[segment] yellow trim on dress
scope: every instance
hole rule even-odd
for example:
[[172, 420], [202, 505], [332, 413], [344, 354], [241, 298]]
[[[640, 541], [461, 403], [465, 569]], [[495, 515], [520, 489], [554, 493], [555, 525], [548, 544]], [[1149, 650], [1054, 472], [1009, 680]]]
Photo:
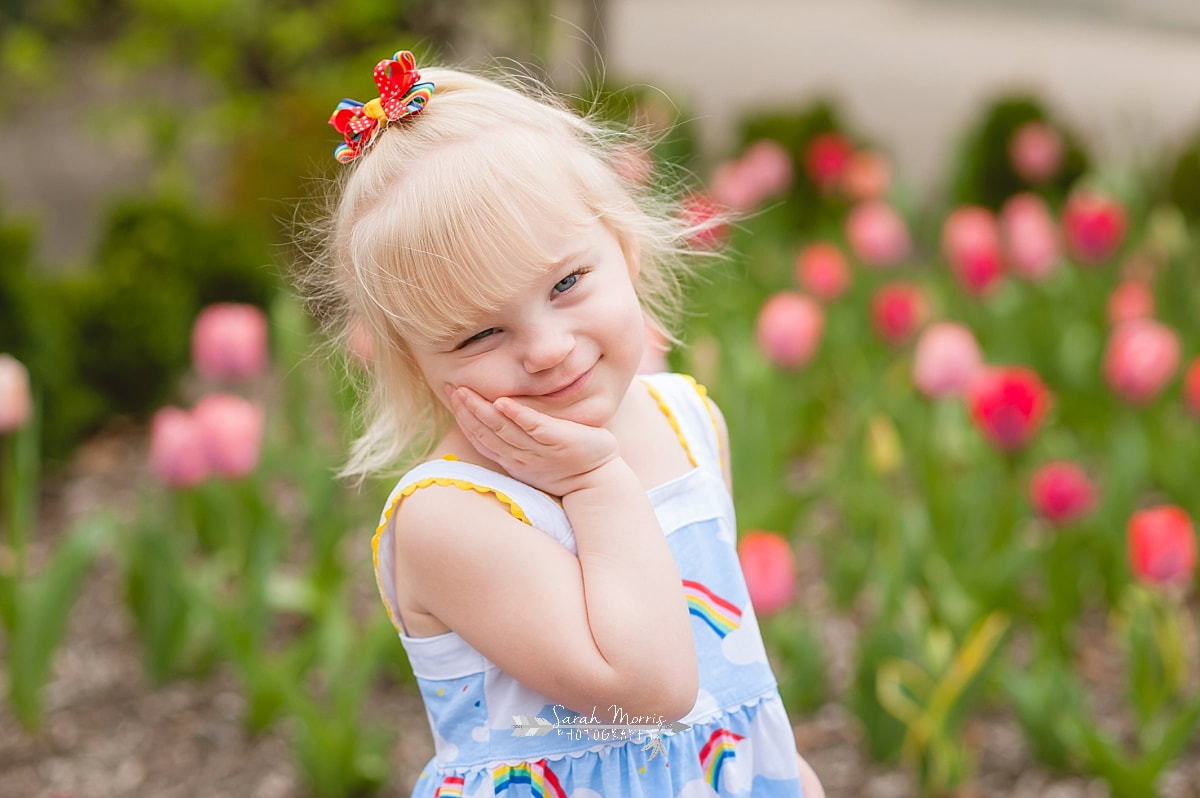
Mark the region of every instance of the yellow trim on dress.
[[690, 382], [700, 396], [714, 429], [717, 444], [718, 462], [722, 469], [724, 468], [723, 460], [722, 443], [720, 430], [713, 412], [711, 404], [708, 400], [706, 387], [698, 382], [690, 375], [682, 374], [679, 376]]
[[[517, 503], [504, 493], [489, 487], [478, 485], [467, 480], [439, 477], [431, 477], [419, 480], [408, 486], [399, 493], [385, 511], [384, 516], [372, 539], [373, 564], [380, 596], [392, 625], [402, 634], [406, 634], [401, 625], [397, 622], [387, 598], [379, 566], [379, 541], [393, 514], [402, 499], [410, 495], [418, 489], [434, 484], [445, 486], [449, 485], [468, 490], [473, 490], [482, 494], [491, 493], [499, 500], [508, 506], [510, 515], [532, 527], [532, 523]], [[451, 454], [444, 459], [458, 459]]]
[[691, 449], [674, 415], [667, 404], [654, 386], [648, 381], [642, 380], [651, 396], [657, 403], [661, 411], [665, 415], [687, 455], [692, 466], [696, 467], [698, 464], [692, 453]]

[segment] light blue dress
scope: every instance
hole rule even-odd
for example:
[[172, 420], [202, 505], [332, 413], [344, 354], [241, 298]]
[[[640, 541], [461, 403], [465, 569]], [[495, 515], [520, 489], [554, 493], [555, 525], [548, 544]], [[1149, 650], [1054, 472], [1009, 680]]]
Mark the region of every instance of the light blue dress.
[[[468, 796], [603, 798], [734, 796], [802, 796], [794, 737], [769, 664], [736, 553], [734, 510], [722, 474], [723, 452], [700, 385], [684, 375], [662, 374], [642, 377], [674, 427], [695, 468], [647, 492], [680, 572], [692, 619], [700, 684], [694, 708], [682, 720], [690, 729], [660, 735], [662, 754], [649, 745], [654, 735], [645, 731], [554, 729], [540, 736], [513, 736], [514, 715], [569, 722], [577, 715], [514, 680], [453, 632], [416, 639], [404, 633], [395, 596], [391, 518], [401, 499], [428, 484], [450, 484], [495, 495], [512, 513], [578, 554], [573, 533], [561, 506], [552, 497], [505, 475], [455, 460], [438, 460], [417, 465], [400, 480], [387, 502], [374, 543], [376, 573], [381, 596], [406, 651], [424, 701], [437, 752], [414, 784], [413, 798]], [[593, 718], [601, 725], [622, 725], [637, 719], [615, 718], [610, 707], [598, 707]]]

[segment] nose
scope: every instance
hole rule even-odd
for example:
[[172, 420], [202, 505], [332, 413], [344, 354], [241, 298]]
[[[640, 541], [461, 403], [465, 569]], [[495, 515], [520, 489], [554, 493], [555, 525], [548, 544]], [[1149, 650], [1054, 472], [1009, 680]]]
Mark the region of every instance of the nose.
[[527, 373], [533, 374], [551, 369], [563, 362], [574, 348], [575, 336], [563, 326], [552, 323], [544, 323], [530, 327], [525, 338], [523, 350], [523, 364]]

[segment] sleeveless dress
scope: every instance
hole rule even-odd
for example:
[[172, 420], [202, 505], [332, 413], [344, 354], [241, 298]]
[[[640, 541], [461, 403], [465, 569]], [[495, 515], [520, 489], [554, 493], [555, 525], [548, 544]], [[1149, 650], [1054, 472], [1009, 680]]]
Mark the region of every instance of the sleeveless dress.
[[450, 485], [494, 495], [514, 516], [555, 538], [574, 554], [578, 554], [570, 524], [556, 499], [512, 478], [475, 465], [448, 459], [422, 463], [403, 476], [388, 499], [373, 544], [376, 575], [383, 602], [407, 653], [424, 702], [437, 752], [417, 778], [412, 798], [504, 796], [550, 798], [699, 798], [703, 796], [801, 797], [794, 736], [768, 661], [735, 550], [736, 529], [732, 502], [722, 476], [722, 450], [701, 386], [682, 374], [642, 376], [694, 463], [692, 470], [647, 492], [677, 564], [691, 616], [700, 684], [694, 708], [681, 721], [691, 728], [659, 735], [662, 754], [651, 747], [651, 732], [557, 728], [539, 736], [514, 736], [514, 716], [538, 717], [547, 723], [580, 721], [615, 726], [646, 720], [613, 716], [611, 708], [599, 707], [584, 720], [507, 675], [453, 632], [422, 638], [408, 637], [400, 621], [393, 577], [392, 514], [404, 497], [429, 484]]

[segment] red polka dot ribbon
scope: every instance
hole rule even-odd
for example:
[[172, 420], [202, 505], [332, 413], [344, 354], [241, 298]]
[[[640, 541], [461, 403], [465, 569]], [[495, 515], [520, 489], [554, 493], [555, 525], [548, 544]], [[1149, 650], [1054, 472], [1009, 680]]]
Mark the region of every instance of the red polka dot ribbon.
[[358, 157], [390, 123], [422, 111], [435, 90], [433, 82], [420, 82], [420, 74], [416, 68], [413, 54], [409, 51], [397, 51], [391, 59], [383, 59], [375, 66], [374, 77], [381, 96], [364, 104], [350, 99], [340, 101], [329, 122], [346, 140], [335, 149], [335, 157], [339, 162], [346, 163]]

